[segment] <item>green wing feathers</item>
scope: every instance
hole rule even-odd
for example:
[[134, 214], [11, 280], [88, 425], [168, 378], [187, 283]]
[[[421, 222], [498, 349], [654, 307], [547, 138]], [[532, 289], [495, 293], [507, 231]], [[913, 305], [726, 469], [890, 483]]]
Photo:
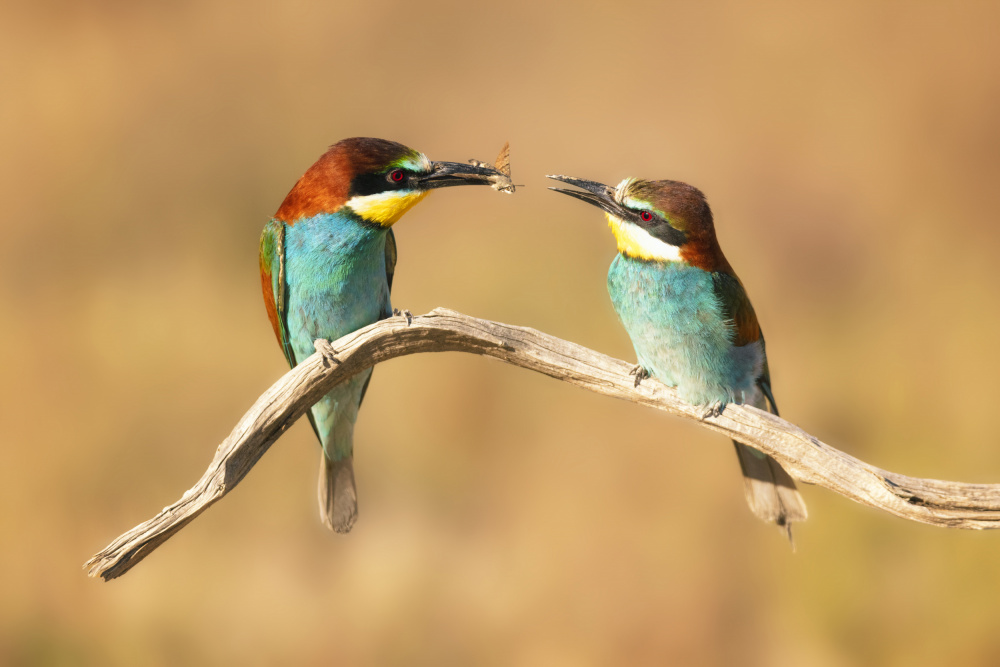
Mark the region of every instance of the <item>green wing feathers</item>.
[[285, 250], [284, 246], [285, 224], [272, 218], [264, 228], [260, 241], [260, 265], [262, 289], [267, 313], [279, 343], [290, 366], [294, 367], [297, 363], [291, 346], [287, 323], [287, 280], [285, 276]]
[[385, 247], [385, 258], [386, 276], [389, 289], [391, 291], [397, 256], [397, 251], [396, 242], [391, 227], [386, 234]]

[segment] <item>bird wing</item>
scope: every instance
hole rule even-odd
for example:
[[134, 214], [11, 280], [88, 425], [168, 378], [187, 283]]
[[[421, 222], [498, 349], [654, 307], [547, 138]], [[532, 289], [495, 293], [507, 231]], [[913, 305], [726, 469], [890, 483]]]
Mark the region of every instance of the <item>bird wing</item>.
[[[779, 416], [779, 411], [772, 393], [768, 366], [765, 355], [763, 370], [761, 376], [757, 379], [757, 383], [767, 400], [770, 410], [774, 415]], [[762, 343], [763, 346], [763, 338]]]
[[[750, 446], [734, 441], [744, 478], [746, 499], [753, 513], [763, 521], [776, 524], [791, 541], [791, 524], [808, 518], [805, 503], [796, 489], [794, 480], [775, 459]], [[772, 394], [763, 336], [753, 308], [742, 285], [736, 276], [725, 272], [712, 273], [715, 292], [726, 319], [732, 322], [733, 342], [735, 346], [749, 345], [759, 341], [763, 357], [760, 374], [755, 381], [768, 405], [759, 400], [751, 401], [751, 405], [763, 409], [768, 406], [771, 412], [777, 416], [778, 410]]]
[[712, 274], [715, 294], [722, 309], [724, 318], [732, 322], [734, 335], [733, 345], [740, 347], [761, 340], [761, 331], [753, 308], [742, 285], [737, 277], [727, 273], [717, 272]]
[[[262, 288], [267, 312], [276, 336], [288, 363], [292, 367], [298, 365], [291, 344], [287, 321], [287, 299], [288, 289], [285, 271], [285, 223], [272, 218], [265, 226], [260, 239], [260, 264]], [[319, 441], [323, 442], [311, 410], [305, 412]]]
[[393, 230], [390, 228], [387, 233], [385, 244], [385, 258], [386, 276], [389, 289], [391, 291], [397, 256], [397, 248]]
[[732, 322], [734, 336], [733, 345], [739, 347], [759, 341], [764, 358], [762, 371], [756, 382], [766, 398], [772, 413], [778, 415], [778, 410], [772, 392], [764, 339], [760, 326], [753, 308], [744, 288], [736, 276], [725, 272], [715, 272], [713, 276], [714, 290], [723, 312], [725, 319]]
[[294, 367], [297, 363], [291, 345], [287, 322], [287, 281], [285, 275], [285, 224], [272, 218], [265, 226], [260, 239], [260, 267], [262, 288], [266, 309], [277, 339], [290, 366]]

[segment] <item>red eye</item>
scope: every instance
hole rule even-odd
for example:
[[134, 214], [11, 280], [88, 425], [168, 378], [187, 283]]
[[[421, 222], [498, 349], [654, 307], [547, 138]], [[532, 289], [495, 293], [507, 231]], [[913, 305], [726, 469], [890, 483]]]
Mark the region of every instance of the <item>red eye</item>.
[[390, 172], [389, 176], [392, 181], [398, 183], [402, 181], [404, 177], [403, 170], [397, 169]]
[[640, 217], [642, 221], [646, 222], [650, 222], [653, 218], [653, 214], [648, 210], [644, 210], [640, 212]]

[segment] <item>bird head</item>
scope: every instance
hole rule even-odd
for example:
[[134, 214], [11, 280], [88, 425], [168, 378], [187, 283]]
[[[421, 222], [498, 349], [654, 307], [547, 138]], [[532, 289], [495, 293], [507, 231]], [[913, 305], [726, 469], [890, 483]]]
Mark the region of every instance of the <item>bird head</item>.
[[333, 213], [346, 209], [366, 222], [382, 227], [389, 227], [433, 189], [459, 185], [491, 185], [499, 172], [489, 167], [450, 162], [432, 162], [423, 154], [396, 142], [374, 138], [357, 137], [342, 140], [330, 147], [299, 180], [289, 193], [275, 215], [276, 219], [291, 225], [300, 219], [324, 213]]
[[597, 182], [558, 175], [552, 175], [547, 177], [578, 187], [582, 190], [549, 188], [604, 209], [621, 254], [641, 260], [665, 262], [682, 262], [711, 271], [730, 269], [717, 241], [711, 211], [702, 191], [682, 182], [668, 180], [650, 181], [632, 178], [625, 178], [614, 188]]

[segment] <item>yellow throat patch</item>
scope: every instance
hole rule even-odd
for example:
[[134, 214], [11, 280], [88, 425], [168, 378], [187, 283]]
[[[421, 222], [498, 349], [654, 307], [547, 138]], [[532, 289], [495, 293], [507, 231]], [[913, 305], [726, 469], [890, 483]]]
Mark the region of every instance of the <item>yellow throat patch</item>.
[[606, 214], [609, 222], [609, 226], [617, 241], [618, 251], [626, 256], [649, 261], [681, 261], [680, 248], [656, 238], [637, 225], [624, 221], [610, 214]]
[[369, 195], [352, 197], [344, 205], [368, 222], [385, 227], [390, 227], [395, 223], [411, 208], [429, 194], [429, 190], [420, 191], [414, 190], [402, 190], [398, 191], [390, 191]]

